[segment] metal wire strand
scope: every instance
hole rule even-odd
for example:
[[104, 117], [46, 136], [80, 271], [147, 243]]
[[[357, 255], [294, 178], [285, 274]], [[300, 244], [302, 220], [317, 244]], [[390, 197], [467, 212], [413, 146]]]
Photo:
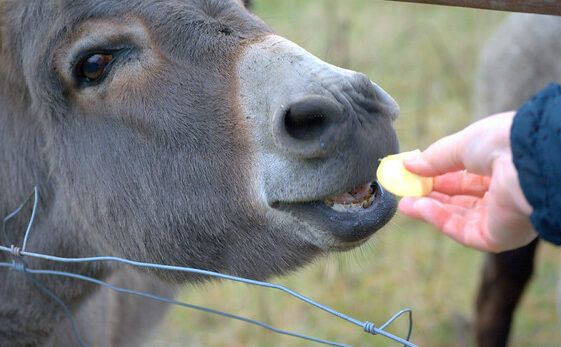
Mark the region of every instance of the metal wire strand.
[[[142, 262], [111, 256], [99, 257], [70, 258], [60, 257], [25, 251], [25, 249], [37, 207], [38, 195], [37, 186], [34, 190], [35, 199], [32, 214], [24, 237], [24, 241], [21, 250], [13, 245], [10, 247], [0, 246], [0, 251], [9, 252], [14, 255], [25, 256], [66, 263], [78, 263], [100, 261], [118, 262], [138, 267], [194, 273], [269, 288], [280, 290], [298, 299], [360, 327], [366, 332], [376, 335], [382, 335], [408, 347], [418, 347], [409, 341], [412, 329], [412, 313], [410, 309], [406, 309], [399, 312], [377, 329], [373, 323], [367, 321], [363, 322], [343, 314], [319, 303], [281, 285], [238, 277], [199, 269]], [[85, 346], [78, 333], [69, 310], [63, 302], [54, 294], [27, 273], [58, 275], [71, 277], [92, 282], [112, 289], [117, 291], [141, 296], [186, 307], [200, 310], [240, 320], [266, 328], [275, 332], [335, 346], [347, 346], [341, 344], [281, 330], [260, 322], [211, 309], [188, 304], [132, 290], [115, 287], [105, 282], [92, 278], [72, 273], [49, 270], [37, 270], [26, 268], [24, 261], [10, 263], [0, 263], [0, 267], [9, 267], [22, 272], [40, 288], [62, 306], [72, 325], [75, 334], [82, 346]], [[409, 315], [409, 329], [406, 340], [382, 330], [407, 311]], [[4, 227], [7, 220], [13, 217], [22, 209], [24, 202], [19, 208], [4, 219]], [[9, 240], [8, 236], [4, 230], [5, 237]]]
[[[367, 332], [376, 335], [382, 335], [406, 346], [411, 347], [417, 347], [408, 340], [411, 334], [412, 325], [411, 312], [410, 315], [410, 326], [407, 340], [406, 340], [385, 331], [383, 329], [399, 316], [405, 312], [410, 312], [410, 309], [403, 310], [397, 314], [378, 329], [369, 322], [362, 322], [332, 309], [302, 295], [286, 287], [276, 284], [247, 279], [239, 277], [203, 270], [191, 268], [148, 263], [134, 261], [117, 257], [100, 257], [78, 258], [66, 258], [53, 256], [30, 252], [22, 252], [20, 253], [25, 256], [40, 258], [53, 261], [71, 263], [98, 261], [112, 261], [119, 262], [139, 267], [195, 273], [249, 284], [269, 288], [277, 289], [286, 293], [300, 300], [312, 305], [362, 328]], [[10, 251], [9, 247], [0, 246], [0, 250], [5, 251]], [[4, 263], [8, 266], [13, 265], [9, 263]], [[31, 269], [26, 270], [31, 272]], [[80, 275], [72, 274], [76, 276]]]
[[[277, 284], [252, 280], [204, 270], [182, 267], [148, 263], [138, 262], [116, 257], [100, 257], [78, 258], [66, 258], [22, 251], [21, 254], [26, 256], [61, 262], [72, 263], [98, 261], [115, 261], [139, 267], [145, 267], [194, 273], [235, 281], [258, 286], [276, 289], [280, 290], [298, 299], [323, 310], [329, 313], [361, 327], [367, 332], [377, 335], [382, 335], [402, 344], [405, 346], [414, 347], [416, 346], [408, 341], [411, 334], [412, 324], [411, 313], [409, 309], [403, 310], [397, 314], [378, 329], [371, 322], [362, 322], [351, 317], [345, 315], [304, 296], [292, 290]], [[408, 311], [410, 315], [410, 325], [407, 339], [405, 340], [383, 330], [387, 326], [399, 316]], [[96, 280], [75, 274], [71, 274], [85, 280]], [[0, 246], [0, 250], [5, 251], [10, 251], [9, 247]], [[13, 266], [9, 263], [0, 263], [1, 266]], [[33, 270], [36, 271], [46, 271], [44, 270]], [[31, 272], [31, 269], [26, 270]]]
[[3, 219], [3, 224], [2, 229], [4, 236], [8, 242], [8, 244], [13, 244], [7, 233], [6, 229], [6, 225], [7, 221], [14, 217], [16, 215], [22, 210], [26, 203], [30, 200], [33, 195], [34, 199], [34, 203], [33, 206], [32, 213], [25, 235], [23, 245], [20, 250], [25, 250], [26, 245], [30, 230], [34, 220], [37, 207], [38, 199], [38, 190], [37, 186], [34, 186], [34, 189], [19, 207]]
[[[212, 309], [200, 306], [185, 303], [175, 300], [133, 290], [114, 286], [106, 282], [89, 277], [77, 274], [67, 272], [50, 270], [41, 270], [25, 268], [26, 273], [36, 274], [62, 276], [74, 278], [87, 281], [93, 283], [106, 287], [121, 293], [136, 295], [150, 299], [185, 307], [242, 321], [262, 327], [277, 333], [304, 339], [333, 346], [344, 347], [351, 347], [351, 346], [330, 341], [316, 338], [279, 329], [264, 323], [254, 320]], [[0, 267], [17, 267], [20, 265], [0, 262]], [[71, 322], [73, 322], [72, 317], [68, 311], [67, 315]], [[39, 283], [35, 278], [34, 280], [35, 284]], [[22, 271], [20, 266], [17, 270]], [[48, 294], [52, 297], [54, 294]]]
[[87, 347], [83, 340], [82, 340], [70, 311], [61, 299], [53, 293], [38, 281], [28, 274], [27, 272], [32, 272], [24, 267], [23, 272], [24, 276], [28, 279], [32, 281], [37, 287], [53, 299], [62, 307], [65, 313], [71, 324], [71, 326], [75, 336], [82, 347]]

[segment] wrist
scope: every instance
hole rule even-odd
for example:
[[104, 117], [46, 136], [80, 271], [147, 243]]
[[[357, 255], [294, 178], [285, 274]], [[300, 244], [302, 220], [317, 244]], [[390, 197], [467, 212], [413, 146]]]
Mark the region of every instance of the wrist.
[[533, 210], [533, 209], [523, 192], [520, 183], [519, 176], [512, 159], [512, 154], [507, 152], [497, 158], [494, 165], [499, 167], [494, 167], [493, 171], [499, 172], [501, 179], [506, 183], [506, 191], [515, 211], [529, 218]]

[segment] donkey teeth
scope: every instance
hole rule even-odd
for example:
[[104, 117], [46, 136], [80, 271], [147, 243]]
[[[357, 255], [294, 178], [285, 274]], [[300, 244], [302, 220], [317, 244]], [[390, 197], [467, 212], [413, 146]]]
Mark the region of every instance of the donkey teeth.
[[341, 212], [355, 212], [361, 209], [367, 209], [373, 204], [375, 196], [374, 193], [375, 192], [374, 188], [371, 188], [368, 196], [365, 197], [359, 201], [354, 202], [338, 203], [330, 199], [324, 199], [324, 203], [336, 211]]

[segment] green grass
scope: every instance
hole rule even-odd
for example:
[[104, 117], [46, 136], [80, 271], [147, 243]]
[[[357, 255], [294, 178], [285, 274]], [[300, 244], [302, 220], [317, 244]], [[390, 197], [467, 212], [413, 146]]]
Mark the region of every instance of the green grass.
[[[401, 116], [395, 124], [403, 150], [425, 147], [435, 140], [460, 129], [471, 122], [471, 92], [478, 50], [504, 17], [503, 13], [367, 0], [256, 0], [255, 12], [280, 33], [328, 62], [365, 73], [393, 96], [401, 106]], [[483, 255], [449, 241], [427, 226], [399, 215], [365, 245], [351, 252], [330, 255], [291, 275], [273, 280], [348, 315], [380, 325], [399, 310], [408, 307], [415, 311], [412, 341], [422, 346], [473, 346], [473, 302], [479, 279]], [[179, 299], [194, 304], [219, 309], [246, 317], [258, 319], [276, 327], [356, 346], [398, 346], [383, 337], [366, 335], [358, 328], [293, 299], [284, 294], [233, 283], [212, 283], [185, 289]], [[177, 308], [173, 310], [151, 345], [162, 346], [308, 346], [312, 343], [271, 333], [261, 328], [195, 311]], [[555, 346], [561, 341], [555, 309], [555, 290], [561, 253], [551, 246], [541, 245], [536, 275], [524, 299], [513, 327], [512, 346]], [[401, 319], [388, 330], [400, 336], [406, 335], [406, 319]]]

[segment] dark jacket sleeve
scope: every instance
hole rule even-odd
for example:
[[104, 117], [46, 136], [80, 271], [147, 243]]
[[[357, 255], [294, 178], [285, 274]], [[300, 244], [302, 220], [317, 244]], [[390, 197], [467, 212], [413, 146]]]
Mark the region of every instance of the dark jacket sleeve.
[[514, 163], [518, 173], [522, 191], [533, 208], [530, 219], [540, 238], [547, 240], [557, 245], [561, 245], [561, 87], [557, 84], [550, 84], [519, 109], [513, 121], [510, 136]]

